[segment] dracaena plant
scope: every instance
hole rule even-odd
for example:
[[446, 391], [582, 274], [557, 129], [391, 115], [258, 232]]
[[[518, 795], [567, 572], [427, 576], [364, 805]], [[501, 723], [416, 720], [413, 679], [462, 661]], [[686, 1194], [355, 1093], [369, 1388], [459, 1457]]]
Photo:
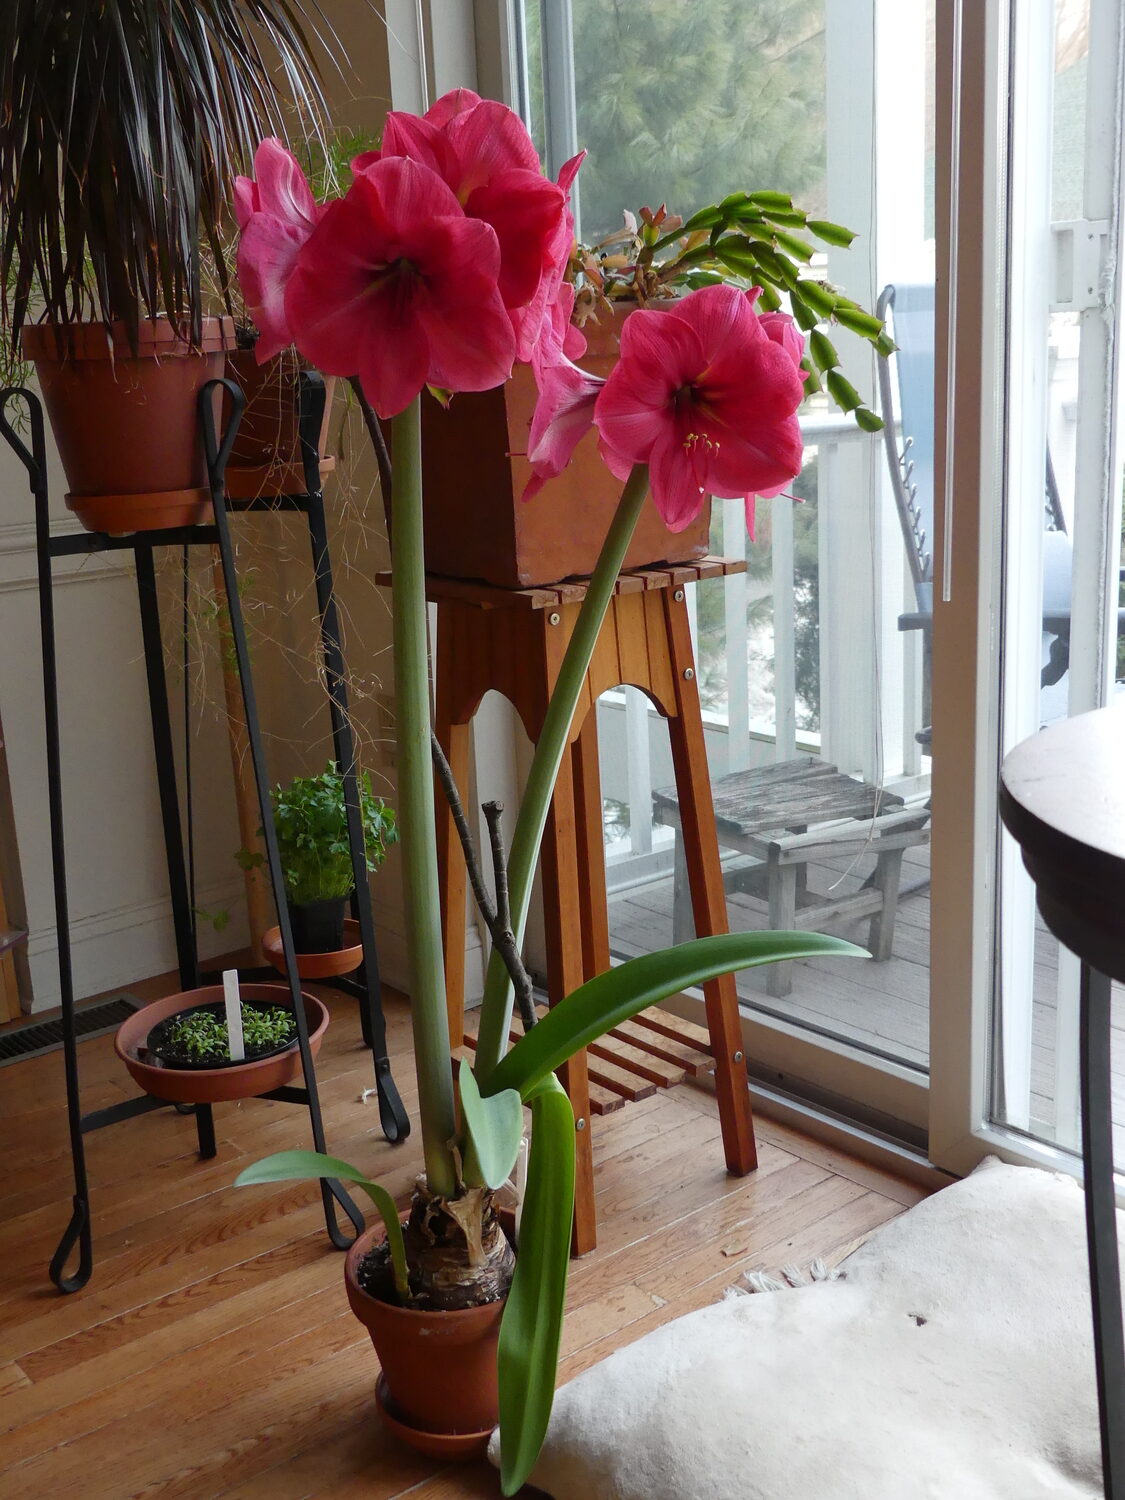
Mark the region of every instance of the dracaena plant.
[[[555, 1072], [574, 1053], [647, 1006], [734, 969], [817, 954], [863, 951], [819, 935], [769, 932], [704, 938], [633, 960], [580, 986], [508, 1049], [514, 986], [526, 980], [519, 954], [549, 805], [588, 664], [641, 507], [649, 490], [670, 526], [684, 527], [712, 495], [744, 498], [750, 521], [755, 495], [778, 495], [801, 468], [802, 448], [797, 412], [805, 391], [804, 340], [789, 314], [759, 310], [760, 292], [725, 284], [705, 284], [662, 312], [640, 306], [623, 324], [620, 364], [604, 383], [573, 365], [584, 343], [571, 321], [576, 289], [565, 277], [574, 239], [567, 193], [581, 158], [549, 182], [522, 123], [505, 107], [457, 90], [421, 117], [391, 113], [379, 149], [359, 159], [345, 197], [317, 204], [295, 161], [276, 141], [262, 143], [253, 180], [238, 183], [239, 277], [260, 330], [259, 358], [290, 344], [327, 373], [350, 378], [371, 418], [372, 442], [382, 443], [376, 415], [392, 425], [393, 644], [398, 742], [398, 794], [412, 978], [412, 1015], [425, 1174], [404, 1236], [394, 1200], [361, 1170], [313, 1153], [280, 1153], [244, 1171], [240, 1184], [326, 1174], [361, 1184], [383, 1215], [399, 1299], [448, 1306], [448, 1285], [466, 1306], [510, 1274], [480, 1247], [495, 1245], [492, 1194], [513, 1170], [528, 1105], [533, 1129], [519, 1247], [499, 1336], [500, 1422], [503, 1493], [514, 1494], [534, 1464], [550, 1412], [565, 1292], [574, 1192], [574, 1116]], [[493, 933], [475, 1063], [460, 1065], [460, 1117], [455, 1109], [439, 922], [423, 545], [419, 397], [426, 385], [454, 395], [503, 383], [517, 359], [531, 361], [541, 390], [528, 448], [536, 486], [563, 468], [582, 433], [596, 425], [605, 462], [625, 484], [571, 637], [532, 763], [508, 858], [506, 909], [487, 913]], [[449, 1247], [435, 1279], [433, 1226]]]
[[325, 112], [313, 47], [316, 41], [338, 50], [316, 0], [27, 0], [5, 0], [0, 9], [0, 294], [12, 346], [32, 310], [60, 325], [86, 318], [123, 323], [131, 343], [143, 318], [167, 317], [190, 339], [199, 338], [202, 314], [200, 240], [212, 251], [222, 285], [227, 279], [220, 239], [231, 178], [251, 156], [262, 135], [292, 125], [292, 111], [314, 130]]

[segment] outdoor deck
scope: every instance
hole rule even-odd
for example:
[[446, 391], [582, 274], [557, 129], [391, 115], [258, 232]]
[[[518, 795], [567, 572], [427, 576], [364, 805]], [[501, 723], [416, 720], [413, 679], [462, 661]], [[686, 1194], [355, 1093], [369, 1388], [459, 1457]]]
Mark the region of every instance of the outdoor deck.
[[[929, 1060], [930, 926], [929, 849], [906, 850], [903, 871], [904, 894], [898, 909], [892, 958], [882, 963], [829, 960], [805, 961], [794, 966], [792, 994], [781, 999], [768, 996], [762, 971], [745, 971], [736, 979], [740, 996], [750, 1007], [809, 1028], [830, 1045], [835, 1039], [925, 1071]], [[1039, 921], [1036, 936], [1031, 1115], [1036, 1133], [1051, 1134], [1055, 1119], [1055, 1031], [1058, 960], [1058, 944]], [[611, 939], [616, 957], [627, 957], [672, 943], [672, 878], [670, 874], [646, 886], [633, 888], [613, 898], [611, 905]], [[809, 866], [809, 888], [824, 892], [839, 881], [838, 895], [858, 888], [871, 870], [873, 858], [840, 858]], [[1116, 985], [1114, 1043], [1117, 1161], [1125, 1165], [1125, 989]], [[727, 898], [731, 929], [752, 930], [766, 926], [763, 906], [735, 893]], [[840, 935], [865, 944], [867, 920], [830, 928]]]

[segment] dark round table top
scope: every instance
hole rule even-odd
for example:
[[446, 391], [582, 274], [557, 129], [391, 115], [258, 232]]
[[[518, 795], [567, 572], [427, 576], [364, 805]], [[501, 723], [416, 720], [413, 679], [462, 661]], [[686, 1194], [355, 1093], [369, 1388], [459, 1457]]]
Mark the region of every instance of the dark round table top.
[[1109, 707], [1058, 722], [1020, 744], [1006, 756], [1001, 769], [1000, 811], [1003, 822], [1020, 845], [1025, 863], [1036, 884], [1039, 907], [1048, 926], [1082, 960], [1118, 980], [1125, 981], [1125, 701], [1119, 699]]

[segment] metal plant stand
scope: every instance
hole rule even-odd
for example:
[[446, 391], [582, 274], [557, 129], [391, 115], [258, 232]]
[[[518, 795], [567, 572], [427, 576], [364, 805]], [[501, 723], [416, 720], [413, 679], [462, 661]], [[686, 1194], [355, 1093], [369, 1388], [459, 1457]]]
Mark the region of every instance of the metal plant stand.
[[1112, 1119], [1111, 1028], [1112, 981], [1125, 982], [1125, 790], [1125, 704], [1118, 700], [1112, 706], [1061, 721], [1020, 744], [1006, 757], [1001, 771], [1000, 810], [1003, 821], [1021, 847], [1024, 863], [1036, 884], [1038, 907], [1047, 926], [1081, 961], [1080, 1018], [1080, 1088], [1086, 1217], [1105, 1500], [1125, 1500], [1125, 1344], [1119, 1264]]
[[[0, 433], [25, 467], [35, 504], [52, 866], [57, 929], [68, 1124], [74, 1177], [73, 1213], [48, 1269], [60, 1292], [76, 1292], [88, 1282], [94, 1266], [85, 1134], [168, 1105], [148, 1094], [84, 1115], [81, 1107], [65, 856], [56, 651], [52, 581], [55, 558], [131, 550], [135, 564], [154, 752], [180, 983], [185, 992], [200, 985], [192, 892], [182, 827], [160, 624], [154, 557], [156, 547], [218, 546], [271, 883], [275, 899], [304, 1080], [302, 1086], [288, 1085], [264, 1096], [307, 1107], [315, 1149], [327, 1149], [283, 882], [229, 525], [229, 511], [295, 510], [307, 515], [321, 624], [321, 637], [336, 759], [342, 770], [356, 892], [353, 908], [360, 925], [364, 959], [362, 983], [347, 986], [359, 998], [364, 1038], [373, 1055], [381, 1125], [389, 1142], [405, 1140], [411, 1128], [390, 1072], [355, 767], [320, 479], [318, 442], [325, 397], [320, 377], [304, 376], [301, 385], [300, 433], [305, 493], [229, 502], [223, 476], [246, 399], [232, 381], [213, 381], [200, 393], [200, 414], [214, 514], [214, 524], [114, 536], [92, 533], [51, 536], [43, 410], [37, 395], [20, 387], [0, 391]], [[326, 1232], [334, 1247], [346, 1250], [352, 1239], [338, 1226], [337, 1204], [358, 1234], [365, 1224], [362, 1213], [338, 1181], [321, 1183]], [[211, 1105], [194, 1105], [200, 1155], [207, 1159], [217, 1154]], [[219, 386], [229, 394], [232, 415], [223, 434], [216, 429], [214, 397]], [[27, 442], [6, 413], [15, 398], [25, 405]], [[77, 1264], [68, 1275], [66, 1266], [77, 1249]]]

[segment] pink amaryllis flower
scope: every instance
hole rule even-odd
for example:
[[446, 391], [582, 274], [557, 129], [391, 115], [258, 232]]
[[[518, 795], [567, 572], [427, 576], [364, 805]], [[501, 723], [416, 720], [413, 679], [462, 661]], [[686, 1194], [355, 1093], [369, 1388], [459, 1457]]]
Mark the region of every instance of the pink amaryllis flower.
[[[352, 169], [362, 171], [374, 161], [404, 156], [435, 171], [455, 195], [469, 217], [488, 223], [496, 232], [501, 254], [499, 289], [515, 333], [517, 358], [529, 360], [560, 286], [575, 233], [569, 208], [569, 191], [585, 153], [581, 153], [564, 166], [556, 184], [544, 178], [538, 154], [523, 122], [507, 107], [464, 88], [446, 94], [421, 117], [393, 110], [387, 117], [380, 150], [357, 156]], [[570, 348], [578, 349], [582, 335], [577, 335]]]
[[712, 286], [696, 291], [668, 310], [637, 309], [622, 325], [620, 360], [595, 401], [594, 419], [606, 448], [622, 462], [648, 464], [652, 497], [670, 530], [684, 530], [710, 496], [745, 499], [748, 530], [753, 531], [754, 496], [778, 494], [800, 472], [803, 446], [796, 414], [803, 395], [803, 377], [798, 365], [804, 342], [773, 315], [769, 325], [753, 309], [758, 289], [745, 293], [729, 286]]
[[260, 143], [254, 158], [255, 178], [239, 176], [234, 183], [234, 208], [241, 233], [236, 262], [237, 275], [250, 315], [259, 333], [255, 348], [257, 362], [263, 363], [293, 342], [285, 311], [285, 289], [297, 257], [325, 211], [314, 198], [304, 174], [295, 157], [274, 137]]
[[452, 192], [436, 173], [415, 161], [392, 157], [376, 161], [358, 171], [346, 197], [331, 204], [296, 260], [285, 296], [285, 313], [301, 353], [328, 375], [358, 376], [378, 415], [386, 418], [402, 411], [426, 384], [454, 391], [486, 390], [508, 379], [516, 349], [512, 328], [498, 289], [500, 251], [495, 232], [488, 224], [466, 217]]

